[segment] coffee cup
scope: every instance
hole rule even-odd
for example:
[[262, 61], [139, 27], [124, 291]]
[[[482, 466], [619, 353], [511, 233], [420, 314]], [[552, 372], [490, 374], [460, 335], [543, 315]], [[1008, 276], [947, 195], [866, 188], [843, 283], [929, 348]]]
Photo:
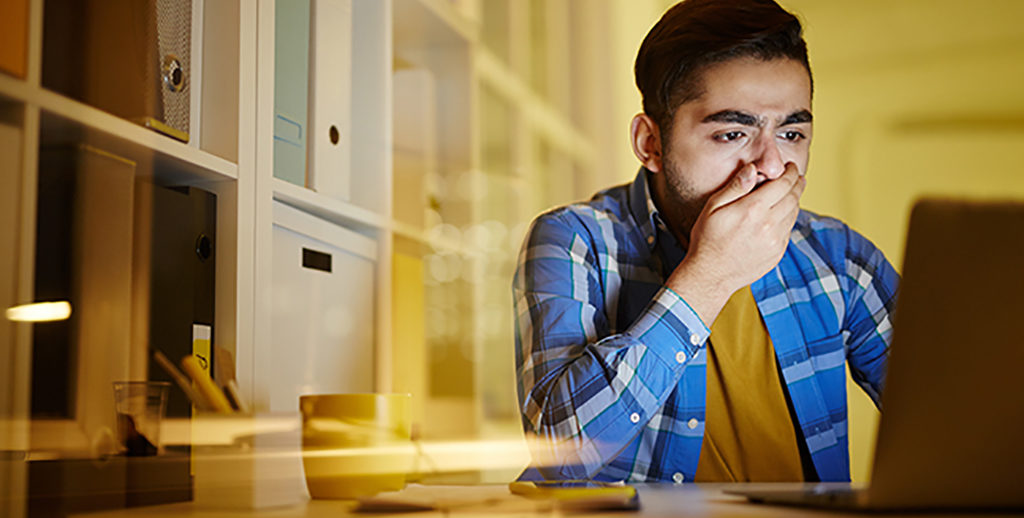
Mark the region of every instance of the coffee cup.
[[414, 463], [414, 450], [410, 439], [411, 427], [411, 394], [323, 394], [301, 396], [303, 465], [308, 488], [312, 499], [349, 499], [402, 489]]

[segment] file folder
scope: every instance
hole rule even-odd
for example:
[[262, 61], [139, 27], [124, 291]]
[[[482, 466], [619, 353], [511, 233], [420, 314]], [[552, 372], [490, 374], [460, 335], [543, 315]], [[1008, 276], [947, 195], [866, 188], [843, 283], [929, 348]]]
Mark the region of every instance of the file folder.
[[347, 201], [350, 195], [351, 130], [352, 12], [352, 0], [311, 0], [310, 95], [308, 154], [309, 188], [335, 199]]
[[308, 126], [307, 119], [309, 86], [310, 0], [278, 0], [275, 5], [275, 80], [274, 87], [275, 107], [274, 130], [274, 176], [300, 186], [306, 186], [306, 162]]

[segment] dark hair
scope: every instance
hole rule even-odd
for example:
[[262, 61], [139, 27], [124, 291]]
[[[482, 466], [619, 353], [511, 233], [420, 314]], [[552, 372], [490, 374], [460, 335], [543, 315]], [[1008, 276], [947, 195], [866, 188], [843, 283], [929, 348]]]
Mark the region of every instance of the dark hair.
[[681, 105], [702, 95], [700, 75], [707, 66], [742, 57], [752, 57], [764, 60], [790, 58], [799, 61], [811, 73], [800, 21], [772, 0], [685, 0], [670, 8], [648, 33], [640, 47], [635, 64], [635, 78], [643, 99], [643, 109], [665, 132], [669, 130], [674, 112]]

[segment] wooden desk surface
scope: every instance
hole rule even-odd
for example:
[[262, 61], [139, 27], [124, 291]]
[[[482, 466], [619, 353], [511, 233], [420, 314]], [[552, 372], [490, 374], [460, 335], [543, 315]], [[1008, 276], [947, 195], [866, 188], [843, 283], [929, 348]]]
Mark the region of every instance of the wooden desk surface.
[[[292, 507], [257, 510], [235, 510], [202, 508], [193, 503], [184, 503], [83, 514], [74, 516], [93, 518], [162, 517], [230, 518], [246, 516], [275, 517], [325, 517], [358, 516], [366, 518], [384, 518], [394, 516], [417, 518], [429, 518], [454, 515], [461, 517], [490, 516], [565, 516], [626, 518], [634, 513], [620, 511], [601, 513], [566, 513], [548, 508], [533, 507], [524, 499], [510, 498], [506, 485], [483, 485], [479, 486], [410, 486], [409, 490], [445, 495], [457, 495], [464, 499], [478, 499], [477, 504], [440, 511], [391, 514], [354, 512], [355, 504], [349, 501], [313, 500]], [[724, 489], [773, 487], [800, 488], [801, 484], [742, 484], [675, 485], [639, 484], [638, 488], [641, 508], [634, 515], [644, 517], [832, 517], [838, 518], [851, 517], [863, 518], [866, 514], [830, 512], [749, 503], [743, 498], [722, 493]], [[920, 518], [930, 516], [952, 516], [963, 517], [968, 515], [950, 513], [945, 515], [913, 513], [905, 515]]]

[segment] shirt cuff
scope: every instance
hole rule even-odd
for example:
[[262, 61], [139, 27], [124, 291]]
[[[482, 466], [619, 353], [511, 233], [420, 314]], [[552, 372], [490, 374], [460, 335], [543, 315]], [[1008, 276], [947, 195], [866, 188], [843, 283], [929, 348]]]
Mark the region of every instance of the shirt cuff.
[[[705, 344], [711, 331], [684, 299], [667, 287], [663, 287], [655, 296], [642, 314], [626, 332], [645, 345], [668, 365], [680, 364], [694, 356]], [[685, 353], [685, 358], [680, 357], [679, 352]]]

